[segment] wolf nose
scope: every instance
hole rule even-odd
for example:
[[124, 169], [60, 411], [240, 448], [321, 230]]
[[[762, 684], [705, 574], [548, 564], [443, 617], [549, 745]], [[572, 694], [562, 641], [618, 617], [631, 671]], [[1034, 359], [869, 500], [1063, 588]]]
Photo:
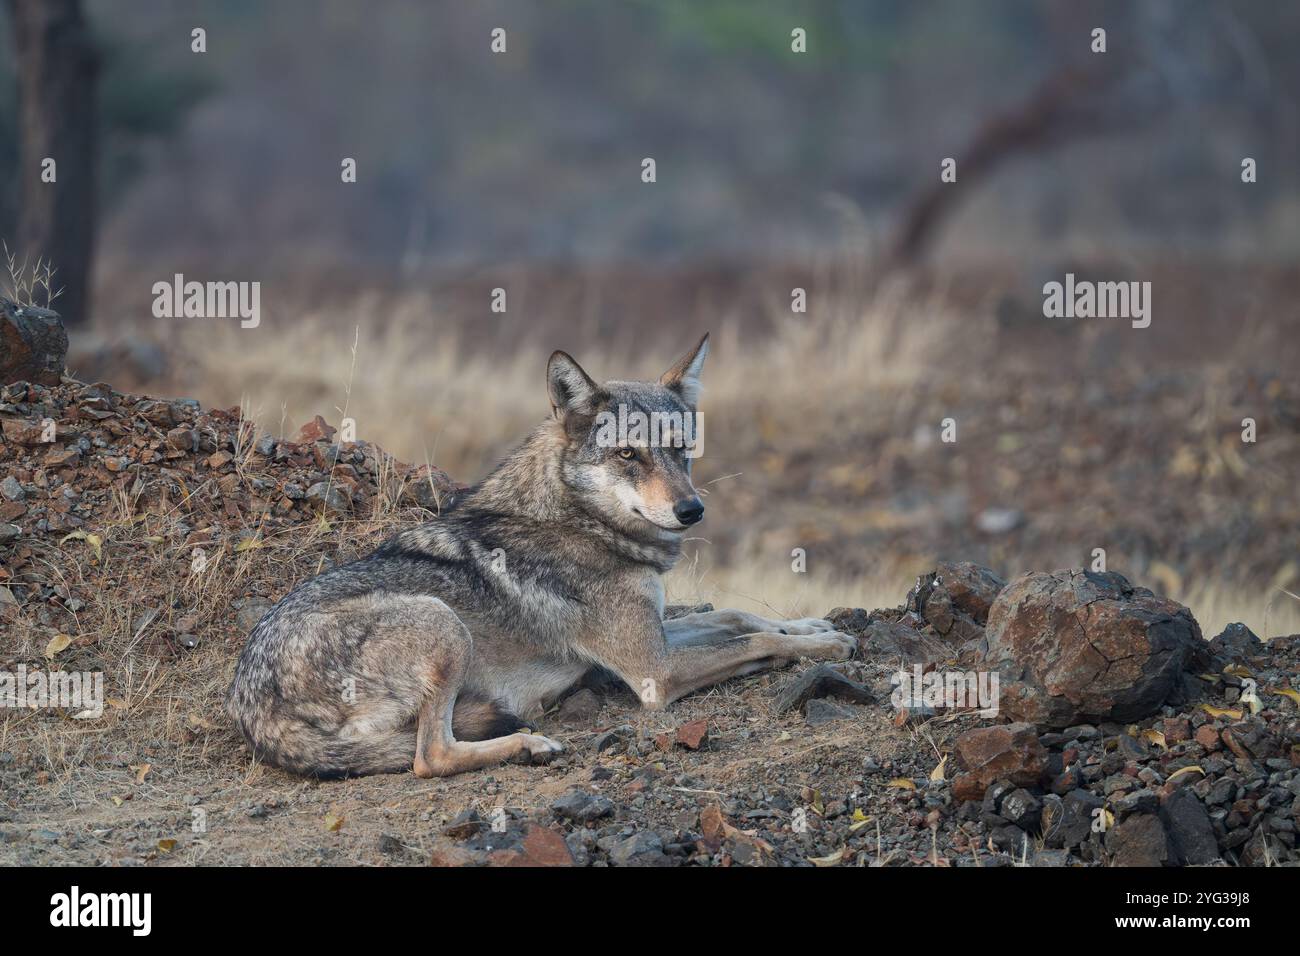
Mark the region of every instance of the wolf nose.
[[678, 521], [684, 525], [690, 525], [696, 523], [703, 517], [704, 507], [698, 497], [677, 502], [674, 506], [674, 514]]

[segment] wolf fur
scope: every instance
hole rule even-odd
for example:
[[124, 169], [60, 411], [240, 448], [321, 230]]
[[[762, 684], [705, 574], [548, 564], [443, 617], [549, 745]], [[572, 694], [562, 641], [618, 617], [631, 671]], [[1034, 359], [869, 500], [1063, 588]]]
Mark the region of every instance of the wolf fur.
[[701, 687], [797, 658], [845, 659], [855, 650], [855, 641], [821, 620], [775, 621], [738, 611], [708, 612], [665, 621], [662, 576], [679, 557], [683, 532], [703, 514], [686, 449], [653, 443], [606, 447], [595, 424], [601, 412], [616, 412], [620, 404], [642, 413], [695, 413], [708, 336], [655, 383], [611, 381], [599, 386], [563, 351], [552, 354], [547, 373], [552, 416], [482, 482], [434, 520], [402, 531], [364, 558], [308, 579], [273, 607], [252, 630], [238, 663], [225, 706], [254, 753], [267, 762], [307, 776], [345, 776], [412, 769], [422, 777], [449, 775], [508, 761], [542, 761], [563, 749], [561, 743], [521, 729], [593, 668], [605, 668], [631, 687], [645, 707], [656, 710]]

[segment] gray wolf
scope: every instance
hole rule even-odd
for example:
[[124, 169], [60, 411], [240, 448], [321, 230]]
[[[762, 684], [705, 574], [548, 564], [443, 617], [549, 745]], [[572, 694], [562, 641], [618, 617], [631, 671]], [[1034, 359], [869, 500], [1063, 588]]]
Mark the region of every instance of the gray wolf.
[[559, 742], [520, 729], [596, 667], [613, 672], [653, 711], [708, 685], [800, 658], [847, 659], [857, 643], [821, 619], [777, 621], [730, 609], [665, 620], [662, 576], [679, 558], [683, 533], [703, 517], [704, 507], [691, 481], [692, 451], [675, 440], [611, 443], [600, 424], [621, 409], [671, 423], [667, 432], [697, 410], [700, 374], [708, 350], [708, 335], [656, 382], [594, 381], [566, 352], [553, 353], [546, 372], [552, 415], [484, 480], [434, 520], [400, 532], [366, 557], [302, 582], [266, 614], [249, 634], [225, 706], [254, 753], [269, 763], [303, 774], [326, 777], [412, 770], [421, 777], [450, 775], [508, 761], [541, 762], [563, 749]]

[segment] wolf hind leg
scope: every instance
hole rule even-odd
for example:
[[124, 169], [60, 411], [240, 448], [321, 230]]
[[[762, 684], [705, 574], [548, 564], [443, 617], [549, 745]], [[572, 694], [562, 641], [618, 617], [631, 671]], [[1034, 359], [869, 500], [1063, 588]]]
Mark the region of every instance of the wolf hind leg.
[[[519, 720], [492, 701], [461, 691], [473, 652], [471, 635], [467, 627], [443, 602], [432, 598], [421, 598], [428, 604], [419, 610], [418, 630], [423, 636], [413, 669], [420, 687], [412, 761], [413, 772], [422, 778], [446, 776], [511, 761], [530, 762], [547, 759], [563, 750], [562, 744], [540, 735], [517, 732], [475, 740], [458, 740], [455, 727], [468, 736], [479, 737], [520, 726]], [[402, 628], [403, 635], [410, 635], [411, 628]]]

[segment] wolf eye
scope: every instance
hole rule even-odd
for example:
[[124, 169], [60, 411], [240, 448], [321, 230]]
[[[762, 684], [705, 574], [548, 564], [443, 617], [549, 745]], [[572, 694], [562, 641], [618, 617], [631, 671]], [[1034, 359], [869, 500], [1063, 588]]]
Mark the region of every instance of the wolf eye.
[[625, 447], [618, 450], [619, 457], [624, 460], [631, 460], [637, 456], [633, 449]]

